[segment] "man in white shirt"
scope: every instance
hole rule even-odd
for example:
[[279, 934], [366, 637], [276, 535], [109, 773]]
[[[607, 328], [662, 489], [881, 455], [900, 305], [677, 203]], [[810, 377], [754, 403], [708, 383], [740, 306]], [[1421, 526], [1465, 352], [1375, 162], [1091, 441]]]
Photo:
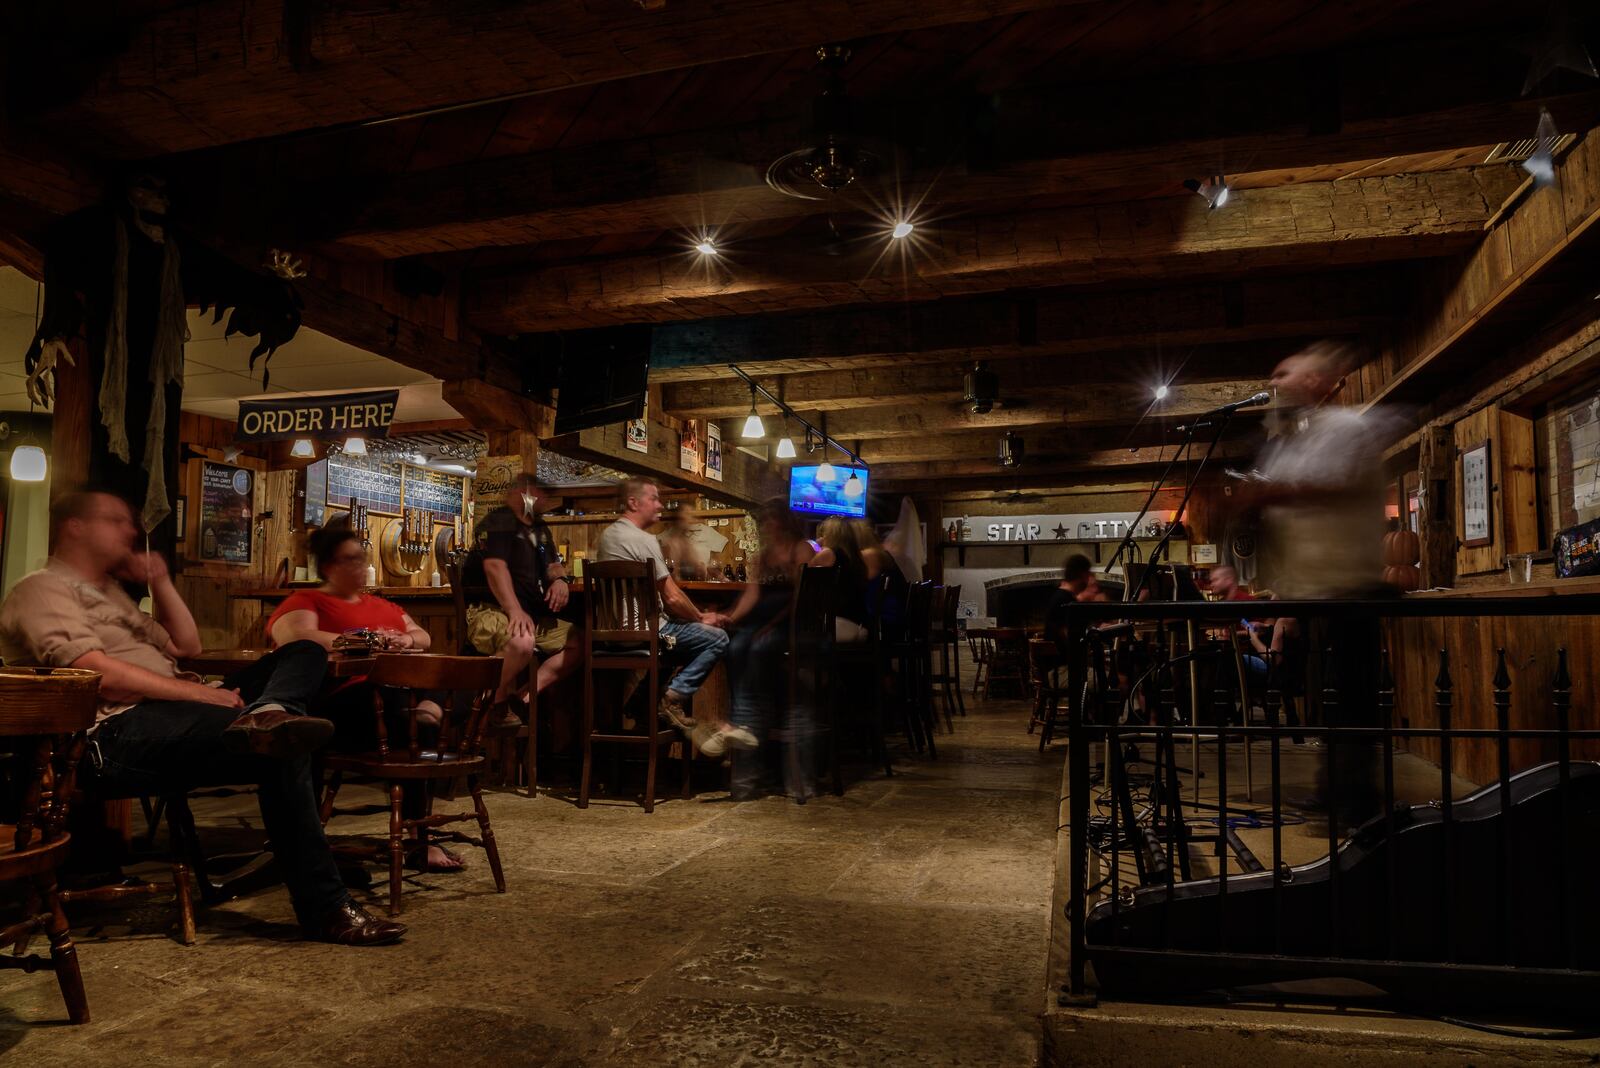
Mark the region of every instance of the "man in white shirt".
[[661, 635], [672, 643], [677, 659], [686, 661], [670, 680], [660, 700], [659, 713], [687, 734], [696, 724], [686, 705], [727, 650], [729, 639], [718, 613], [699, 610], [670, 574], [658, 539], [646, 529], [660, 519], [662, 506], [658, 487], [648, 479], [632, 478], [619, 486], [619, 509], [623, 515], [602, 533], [598, 547], [599, 562], [618, 560], [652, 563], [662, 611], [659, 626]]

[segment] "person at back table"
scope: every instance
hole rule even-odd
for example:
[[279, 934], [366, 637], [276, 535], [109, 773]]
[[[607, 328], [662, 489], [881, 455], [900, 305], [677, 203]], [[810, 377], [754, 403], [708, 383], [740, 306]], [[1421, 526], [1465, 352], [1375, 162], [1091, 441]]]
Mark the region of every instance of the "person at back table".
[[[131, 507], [115, 493], [89, 490], [64, 493], [51, 507], [52, 556], [46, 568], [21, 578], [0, 607], [0, 655], [9, 665], [83, 668], [101, 673], [99, 715], [89, 737], [89, 758], [99, 782], [121, 796], [151, 796], [203, 785], [257, 783], [262, 819], [299, 922], [308, 937], [352, 946], [395, 942], [406, 932], [403, 925], [375, 917], [351, 901], [322, 832], [310, 769], [310, 754], [328, 740], [334, 728], [328, 720], [305, 715], [307, 703], [323, 682], [327, 651], [312, 641], [294, 641], [213, 687], [179, 673], [176, 658], [201, 652], [200, 633], [158, 554], [133, 552], [138, 530]], [[148, 584], [155, 618], [140, 611], [118, 581]]]
[[598, 561], [650, 562], [661, 604], [660, 633], [683, 664], [671, 678], [660, 699], [659, 714], [687, 735], [696, 725], [687, 705], [726, 650], [730, 639], [723, 625], [724, 617], [714, 612], [701, 612], [671, 576], [658, 539], [646, 530], [661, 517], [662, 507], [658, 486], [646, 479], [630, 478], [619, 486], [619, 509], [623, 515], [603, 531], [598, 544]]
[[[569, 601], [569, 578], [541, 509], [551, 496], [531, 473], [523, 472], [514, 479], [505, 504], [487, 513], [476, 525], [474, 549], [464, 567], [464, 580], [469, 587], [488, 587], [497, 603], [470, 605], [467, 611], [467, 638], [481, 653], [503, 657], [502, 680], [495, 697], [497, 703], [510, 702], [520, 674], [538, 653], [541, 658], [532, 687], [537, 695], [573, 672], [581, 661], [581, 643], [573, 640], [573, 624], [559, 617]], [[507, 705], [507, 720], [517, 716]]]
[[[431, 647], [431, 637], [399, 605], [364, 590], [367, 556], [360, 535], [343, 521], [324, 526], [309, 538], [308, 548], [324, 581], [322, 588], [291, 593], [269, 618], [266, 629], [273, 646], [282, 648], [298, 641], [311, 641], [330, 651], [342, 632], [367, 629], [383, 637], [386, 649], [425, 652]], [[315, 710], [326, 710], [335, 727], [335, 748], [349, 753], [377, 749], [378, 735], [373, 713], [374, 694], [366, 676], [328, 680], [313, 702]], [[455, 872], [466, 867], [461, 857], [437, 843], [430, 843], [425, 857], [413, 848], [409, 861], [410, 866], [433, 872]], [[391, 739], [409, 739], [411, 731], [404, 691], [385, 690], [386, 728]], [[420, 740], [427, 745], [436, 737], [443, 710], [435, 696], [416, 695], [414, 710]], [[403, 783], [403, 814], [407, 819], [425, 816], [428, 802], [424, 782]]]
[[1073, 554], [1064, 562], [1061, 581], [1047, 604], [1045, 612], [1044, 635], [1059, 644], [1063, 641], [1066, 630], [1066, 610], [1070, 605], [1080, 602], [1103, 602], [1111, 599], [1093, 575], [1092, 562], [1084, 554]]

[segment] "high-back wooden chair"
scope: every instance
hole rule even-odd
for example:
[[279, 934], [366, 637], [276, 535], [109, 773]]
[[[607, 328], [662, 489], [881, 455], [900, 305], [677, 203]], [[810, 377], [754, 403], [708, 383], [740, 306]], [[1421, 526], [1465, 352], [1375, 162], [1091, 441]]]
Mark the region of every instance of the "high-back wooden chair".
[[[786, 705], [779, 740], [785, 743], [786, 776], [793, 798], [803, 804], [809, 793], [814, 772], [812, 741], [818, 729], [816, 716], [830, 668], [825, 662], [833, 642], [835, 623], [833, 605], [839, 574], [838, 566], [802, 568], [795, 590], [788, 625]], [[842, 774], [834, 765], [835, 793], [843, 793]], [[837, 721], [830, 708], [825, 716], [830, 731]], [[811, 679], [808, 693], [805, 684], [807, 674]], [[808, 701], [811, 715], [803, 714]]]
[[[388, 914], [399, 914], [407, 832], [415, 833], [416, 846], [425, 860], [431, 830], [472, 820], [478, 823], [480, 838], [454, 831], [438, 836], [484, 849], [498, 892], [505, 893], [505, 882], [498, 850], [478, 780], [486, 765], [482, 744], [501, 670], [500, 658], [393, 653], [379, 655], [368, 680], [373, 686], [378, 748], [362, 754], [325, 754], [323, 764], [330, 777], [322, 800], [321, 815], [324, 826], [338, 813], [333, 804], [346, 775], [377, 779], [388, 788], [390, 824], [387, 842], [378, 847], [337, 847], [338, 851], [374, 856], [380, 863], [387, 858], [390, 871]], [[411, 783], [425, 789], [429, 784], [453, 781], [464, 777], [472, 802], [472, 811], [440, 814], [430, 808], [422, 817], [406, 818], [402, 811], [402, 786]], [[425, 749], [419, 740], [414, 699], [424, 692], [438, 697], [443, 710], [437, 746]], [[399, 691], [407, 696], [407, 737], [392, 739], [386, 721], [384, 691]]]
[[931, 648], [935, 587], [931, 581], [925, 580], [908, 587], [905, 636], [899, 649], [904, 687], [903, 704], [906, 714], [906, 729], [919, 753], [925, 746], [931, 757], [937, 758], [936, 744], [933, 737], [936, 725], [931, 698]]
[[990, 653], [985, 689], [986, 697], [995, 683], [1006, 683], [1014, 686], [1020, 696], [1026, 694], [1028, 665], [1027, 634], [1023, 628], [993, 628], [988, 634], [994, 645]]
[[[587, 808], [591, 789], [594, 742], [646, 748], [646, 778], [643, 806], [647, 813], [653, 812], [660, 746], [681, 741], [683, 798], [689, 798], [692, 746], [674, 731], [660, 729], [657, 707], [661, 690], [661, 642], [659, 632], [660, 605], [651, 562], [609, 561], [586, 564], [583, 705], [583, 761], [577, 807]], [[642, 672], [644, 676], [644, 733], [625, 732], [619, 724], [615, 730], [600, 731], [596, 726], [597, 677], [601, 673]]]
[[[0, 826], [0, 883], [22, 883], [26, 886], [24, 919], [0, 930], [0, 945], [14, 947], [12, 953], [0, 954], [0, 968], [53, 969], [72, 1023], [88, 1023], [90, 1012], [55, 873], [68, 851], [67, 806], [88, 731], [95, 723], [100, 675], [96, 672], [72, 669], [0, 668], [0, 736], [16, 764], [16, 824]], [[50, 958], [24, 954], [34, 934], [42, 930], [50, 943]]]
[[[491, 757], [499, 756], [497, 764], [490, 766], [499, 782], [514, 786], [517, 778], [517, 757], [520, 750], [528, 797], [535, 797], [537, 792], [537, 742], [538, 696], [536, 686], [529, 685], [528, 722], [519, 728], [508, 728], [492, 720], [485, 726]], [[488, 654], [486, 650], [479, 650], [472, 644], [468, 635], [467, 613], [469, 606], [480, 604], [493, 605], [497, 603], [492, 591], [486, 586], [469, 586], [464, 579], [465, 569], [461, 561], [452, 561], [446, 568], [452, 591], [458, 654], [462, 656], [480, 656]], [[530, 675], [537, 670], [537, 657], [528, 670]]]
[[[837, 793], [842, 793], [842, 771], [840, 765], [840, 730], [845, 721], [865, 727], [869, 746], [875, 759], [881, 762], [887, 776], [894, 776], [884, 736], [883, 682], [891, 670], [885, 645], [882, 613], [868, 613], [865, 641], [835, 642], [825, 658], [828, 699], [822, 705], [828, 737], [828, 762]], [[881, 574], [869, 581], [867, 604], [882, 606], [890, 576]], [[854, 678], [846, 679], [846, 672], [855, 672]]]
[[966, 714], [961, 689], [958, 646], [959, 638], [957, 622], [959, 611], [961, 585], [935, 587], [934, 605], [931, 634], [932, 647], [937, 649], [937, 666], [929, 679], [940, 691], [947, 727], [953, 729], [952, 713]]

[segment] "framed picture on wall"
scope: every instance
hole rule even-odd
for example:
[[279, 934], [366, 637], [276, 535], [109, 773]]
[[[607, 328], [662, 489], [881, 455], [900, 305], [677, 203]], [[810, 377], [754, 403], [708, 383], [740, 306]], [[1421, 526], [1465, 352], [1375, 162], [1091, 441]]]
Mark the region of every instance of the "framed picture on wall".
[[1490, 442], [1486, 440], [1462, 449], [1461, 459], [1462, 529], [1462, 544], [1466, 547], [1488, 546], [1493, 540], [1492, 505], [1492, 487], [1490, 471]]

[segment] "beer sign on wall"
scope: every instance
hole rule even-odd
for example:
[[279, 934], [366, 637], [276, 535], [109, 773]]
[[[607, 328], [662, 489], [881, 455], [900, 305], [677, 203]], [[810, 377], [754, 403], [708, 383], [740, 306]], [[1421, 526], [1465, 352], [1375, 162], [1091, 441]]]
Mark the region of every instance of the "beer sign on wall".
[[[1123, 513], [1049, 515], [965, 516], [951, 523], [960, 530], [955, 540], [972, 543], [1086, 542], [1120, 540], [1128, 535], [1131, 526], [1138, 517], [1136, 513]], [[1160, 537], [1167, 529], [1170, 512], [1144, 516], [1136, 533], [1138, 537]]]

